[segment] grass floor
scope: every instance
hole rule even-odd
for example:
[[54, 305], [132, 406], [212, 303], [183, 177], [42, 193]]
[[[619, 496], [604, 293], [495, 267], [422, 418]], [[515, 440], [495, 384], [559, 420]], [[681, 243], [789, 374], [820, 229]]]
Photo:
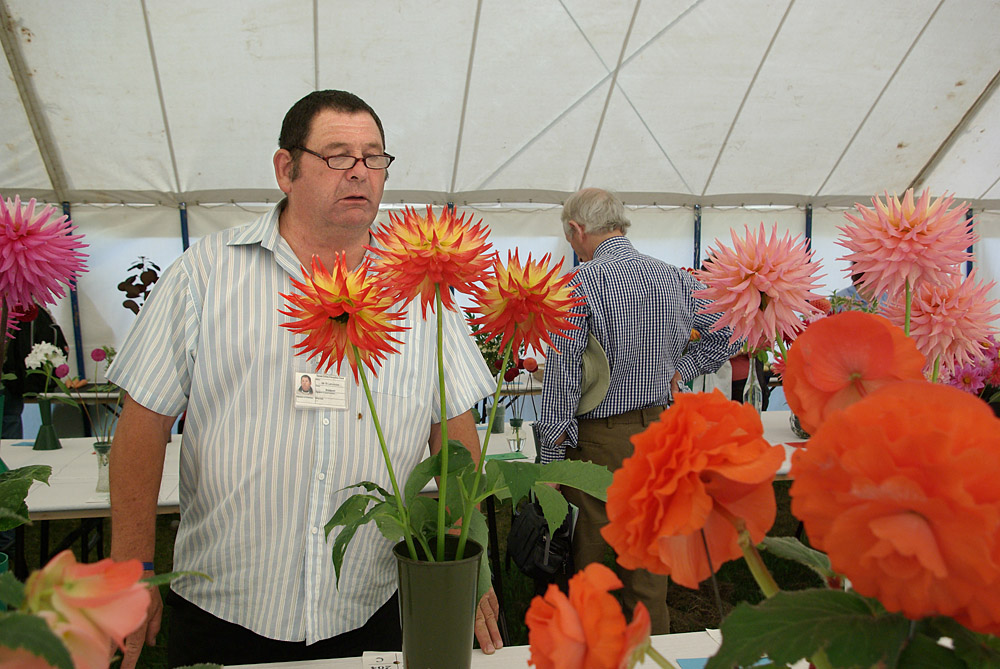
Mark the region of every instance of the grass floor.
[[[671, 584], [668, 595], [672, 632], [685, 632], [719, 627], [722, 617], [741, 601], [758, 602], [762, 597], [743, 561], [733, 561], [722, 566], [718, 571], [717, 580], [722, 606], [721, 617], [711, 580], [702, 584], [698, 591]], [[526, 610], [535, 592], [535, 583], [511, 564], [505, 565], [502, 574], [506, 621], [511, 645], [527, 644], [527, 631], [523, 623]], [[808, 569], [764, 553], [764, 559], [781, 588], [792, 590], [820, 585], [818, 578]], [[158, 518], [155, 564], [158, 574], [172, 570], [172, 548], [178, 519], [176, 515], [165, 515]], [[774, 483], [778, 510], [776, 522], [770, 534], [777, 536], [793, 536], [798, 528], [798, 521], [790, 514], [787, 480]], [[166, 668], [166, 647], [170, 608], [165, 607], [164, 622], [155, 647], [144, 649], [138, 668]], [[37, 567], [39, 562], [40, 523], [25, 528], [25, 546], [29, 567]], [[65, 536], [79, 526], [79, 521], [50, 521], [50, 550]], [[503, 557], [511, 515], [510, 504], [500, 504], [497, 521], [501, 552]], [[105, 520], [105, 556], [110, 551], [110, 531]], [[79, 559], [81, 551], [78, 540], [73, 548]], [[161, 586], [164, 597], [167, 586]]]

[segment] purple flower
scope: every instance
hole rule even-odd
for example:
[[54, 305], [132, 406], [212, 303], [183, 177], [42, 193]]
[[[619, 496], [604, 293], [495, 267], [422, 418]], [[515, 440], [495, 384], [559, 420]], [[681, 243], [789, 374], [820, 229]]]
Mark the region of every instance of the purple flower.
[[105, 360], [107, 356], [105, 351], [101, 348], [94, 348], [91, 353], [91, 357], [95, 362], [99, 362]]
[[56, 367], [54, 371], [54, 375], [58, 378], [62, 378], [68, 375], [70, 370], [68, 364], [62, 364]]
[[977, 394], [984, 389], [987, 372], [982, 365], [972, 362], [955, 368], [948, 383], [950, 385], [959, 389], [973, 394]]

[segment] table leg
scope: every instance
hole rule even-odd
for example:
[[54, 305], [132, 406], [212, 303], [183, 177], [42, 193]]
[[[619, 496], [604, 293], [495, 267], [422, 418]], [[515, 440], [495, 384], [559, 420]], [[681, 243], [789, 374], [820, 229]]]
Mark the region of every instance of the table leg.
[[492, 573], [493, 585], [498, 601], [500, 613], [498, 621], [498, 626], [504, 646], [509, 645], [509, 636], [506, 621], [501, 559], [499, 553], [499, 546], [496, 522], [495, 497], [491, 495], [485, 501], [487, 513], [488, 539], [488, 551]]
[[25, 526], [22, 525], [15, 528], [15, 550], [14, 575], [19, 581], [23, 582], [27, 579], [28, 573], [27, 563], [25, 553]]

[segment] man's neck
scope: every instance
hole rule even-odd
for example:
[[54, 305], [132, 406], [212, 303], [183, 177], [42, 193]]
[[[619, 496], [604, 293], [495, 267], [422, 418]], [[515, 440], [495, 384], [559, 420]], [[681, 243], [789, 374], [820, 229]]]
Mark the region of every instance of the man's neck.
[[620, 237], [625, 235], [621, 232], [616, 230], [611, 232], [587, 234], [584, 245], [584, 250], [588, 257], [582, 259], [587, 261], [592, 260], [598, 246], [605, 241], [613, 237]]

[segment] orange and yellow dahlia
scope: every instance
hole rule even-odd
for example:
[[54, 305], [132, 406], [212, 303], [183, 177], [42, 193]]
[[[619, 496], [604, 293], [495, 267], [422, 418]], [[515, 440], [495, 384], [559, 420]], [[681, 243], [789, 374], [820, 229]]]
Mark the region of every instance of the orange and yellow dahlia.
[[[915, 619], [935, 615], [950, 616], [973, 630], [1000, 635], [1000, 486], [1000, 423], [986, 403], [958, 389], [924, 381], [890, 383], [844, 410], [830, 415], [806, 446], [792, 457], [792, 513], [803, 522], [813, 545], [827, 553], [835, 570], [845, 575], [859, 594], [877, 598], [888, 609]], [[914, 420], [920, 416], [934, 417], [930, 420]]]
[[925, 360], [913, 340], [882, 316], [860, 312], [848, 311], [822, 318], [809, 326], [789, 348], [782, 377], [784, 391], [789, 407], [798, 418], [804, 431], [814, 434], [829, 415], [856, 402], [885, 384], [901, 380], [921, 380]]
[[303, 268], [304, 281], [290, 280], [299, 293], [281, 294], [289, 303], [281, 313], [295, 320], [281, 325], [297, 334], [306, 334], [305, 339], [294, 345], [299, 355], [308, 352], [310, 360], [319, 355], [318, 367], [328, 371], [336, 362], [338, 374], [345, 355], [358, 382], [358, 358], [374, 373], [388, 353], [398, 352], [392, 345], [402, 343], [392, 335], [407, 329], [395, 322], [405, 317], [402, 312], [391, 312], [395, 301], [374, 282], [367, 260], [352, 272], [346, 267], [346, 254], [339, 254], [331, 272], [327, 270], [317, 256], [313, 256], [311, 275]]
[[764, 441], [760, 416], [752, 406], [730, 401], [717, 390], [711, 393], [679, 394], [674, 405], [645, 431], [630, 438], [635, 447], [633, 455], [625, 460], [608, 489], [606, 506], [609, 523], [601, 533], [618, 554], [618, 563], [628, 569], [643, 568], [651, 572], [670, 575], [675, 582], [694, 589], [712, 573], [701, 535], [703, 529], [714, 567], [742, 555], [734, 522], [741, 518], [754, 542], [760, 542], [775, 520], [776, 505], [771, 481], [784, 460], [784, 449]]
[[560, 276], [563, 260], [549, 269], [550, 255], [546, 254], [539, 260], [532, 260], [530, 252], [523, 266], [516, 252], [510, 255], [506, 266], [497, 259], [492, 272], [481, 287], [474, 291], [474, 305], [469, 311], [481, 315], [470, 322], [489, 334], [486, 341], [500, 337], [499, 348], [502, 352], [510, 341], [516, 359], [519, 351], [532, 348], [540, 352], [542, 341], [558, 352], [558, 348], [552, 340], [550, 334], [565, 336], [564, 332], [580, 328], [569, 319], [584, 315], [571, 310], [586, 300], [583, 295], [574, 295], [574, 286], [570, 284], [576, 272]]
[[602, 564], [592, 563], [572, 577], [568, 584], [568, 598], [555, 584], [550, 584], [544, 596], [535, 596], [524, 619], [529, 630], [530, 659], [528, 664], [542, 669], [625, 669], [638, 649], [648, 642], [651, 626], [648, 612], [642, 603], [637, 604], [631, 622], [627, 624], [619, 602], [609, 591], [622, 588], [622, 583], [612, 571]]
[[489, 231], [478, 224], [466, 223], [464, 214], [456, 218], [454, 211], [446, 207], [437, 218], [429, 204], [426, 216], [419, 216], [413, 208], [405, 208], [402, 220], [390, 211], [391, 225], [372, 233], [376, 244], [368, 248], [377, 258], [372, 265], [379, 282], [394, 298], [408, 301], [420, 296], [423, 315], [426, 319], [427, 307], [434, 304], [436, 287], [440, 288], [441, 300], [444, 308], [455, 311], [456, 307], [450, 288], [462, 293], [471, 293], [475, 283], [482, 281], [493, 260], [491, 245], [486, 239]]

